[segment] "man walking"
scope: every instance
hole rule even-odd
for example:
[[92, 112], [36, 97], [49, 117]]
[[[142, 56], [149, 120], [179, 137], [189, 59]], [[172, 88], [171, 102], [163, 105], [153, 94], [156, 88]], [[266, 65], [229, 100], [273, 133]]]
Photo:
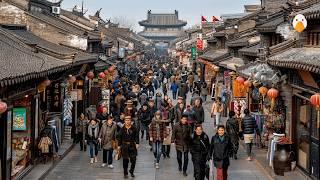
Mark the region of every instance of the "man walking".
[[[172, 136], [172, 142], [175, 143], [177, 154], [177, 160], [179, 165], [179, 169], [180, 173], [183, 169], [183, 174], [185, 176], [187, 176], [188, 159], [189, 147], [191, 140], [191, 127], [187, 124], [188, 116], [186, 115], [182, 115], [182, 117], [180, 121], [174, 128]], [[182, 156], [183, 154], [184, 158], [183, 168], [182, 167]]]
[[232, 157], [235, 159], [237, 159], [237, 152], [239, 148], [239, 125], [237, 121], [234, 117], [235, 116], [235, 112], [234, 111], [230, 111], [229, 114], [229, 118], [226, 123], [226, 131], [229, 136], [230, 136], [233, 147], [233, 152]]
[[242, 121], [242, 127], [241, 125], [243, 132], [244, 136], [244, 140], [246, 145], [247, 156], [248, 156], [247, 160], [250, 161], [252, 160], [252, 147], [253, 143], [254, 135], [255, 130], [257, 130], [257, 134], [259, 134], [256, 123], [255, 119], [251, 116], [249, 111], [250, 110], [246, 109], [244, 111], [245, 116]]
[[120, 130], [118, 138], [119, 148], [121, 148], [122, 155], [123, 157], [123, 161], [124, 177], [128, 179], [128, 169], [129, 161], [131, 162], [131, 166], [129, 171], [131, 175], [131, 177], [135, 177], [134, 172], [135, 167], [136, 163], [137, 150], [139, 146], [139, 133], [135, 126], [134, 127], [130, 116], [126, 116], [125, 119], [125, 123], [122, 129]]

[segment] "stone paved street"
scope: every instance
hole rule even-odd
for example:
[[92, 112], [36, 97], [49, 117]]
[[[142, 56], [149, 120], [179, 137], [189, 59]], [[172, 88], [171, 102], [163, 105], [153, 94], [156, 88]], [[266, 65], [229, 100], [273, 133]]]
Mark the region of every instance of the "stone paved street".
[[[111, 170], [106, 167], [104, 168], [101, 167], [102, 153], [99, 153], [99, 162], [92, 165], [89, 164], [89, 159], [88, 152], [80, 152], [78, 144], [51, 172], [46, 178], [47, 180], [72, 179], [95, 180], [119, 179], [123, 179], [122, 159], [119, 161], [114, 161], [115, 168]], [[159, 180], [187, 179], [189, 180], [193, 179], [193, 167], [191, 157], [189, 158], [188, 177], [185, 178], [178, 170], [177, 167], [176, 155], [174, 147], [171, 147], [171, 159], [161, 159], [160, 164], [160, 169], [156, 170], [153, 166], [153, 154], [149, 151], [149, 147], [146, 140], [142, 140], [140, 143], [139, 152], [135, 174], [136, 175], [135, 179], [144, 180], [150, 180], [154, 179]], [[241, 147], [238, 154], [239, 160], [231, 160], [231, 165], [229, 171], [229, 179], [234, 180], [266, 180], [271, 179], [255, 161], [249, 162], [245, 160], [245, 152]], [[214, 134], [214, 130], [211, 128], [213, 124], [208, 111], [212, 105], [209, 101], [204, 104], [206, 119], [204, 126], [205, 131], [210, 137]]]

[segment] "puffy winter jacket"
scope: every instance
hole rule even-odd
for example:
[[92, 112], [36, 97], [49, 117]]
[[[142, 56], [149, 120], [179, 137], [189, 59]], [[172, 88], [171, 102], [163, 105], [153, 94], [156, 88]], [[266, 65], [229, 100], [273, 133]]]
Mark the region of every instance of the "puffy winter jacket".
[[251, 116], [245, 116], [242, 121], [242, 126], [243, 134], [254, 134], [256, 127], [257, 127], [255, 119]]

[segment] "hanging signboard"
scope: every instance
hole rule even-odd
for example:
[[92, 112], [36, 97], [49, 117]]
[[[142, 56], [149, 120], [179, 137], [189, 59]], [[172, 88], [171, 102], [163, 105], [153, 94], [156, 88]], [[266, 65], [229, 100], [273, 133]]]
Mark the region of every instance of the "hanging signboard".
[[26, 108], [13, 108], [13, 110], [12, 129], [14, 131], [23, 131], [27, 130], [27, 119]]
[[202, 51], [203, 47], [203, 40], [201, 39], [197, 39], [197, 49], [198, 51]]
[[191, 56], [194, 61], [196, 58], [197, 52], [196, 47], [192, 47], [191, 50]]

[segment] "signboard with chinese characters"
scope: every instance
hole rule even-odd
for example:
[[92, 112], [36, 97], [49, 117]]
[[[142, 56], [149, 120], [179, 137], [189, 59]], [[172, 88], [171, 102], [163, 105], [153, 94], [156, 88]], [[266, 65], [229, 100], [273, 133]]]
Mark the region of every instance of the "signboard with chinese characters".
[[203, 40], [201, 39], [197, 39], [197, 49], [198, 51], [202, 51], [203, 49]]
[[15, 131], [23, 131], [27, 130], [27, 117], [26, 108], [13, 108], [12, 121], [12, 130]]
[[51, 95], [52, 96], [51, 99], [50, 111], [55, 112], [60, 112], [61, 110], [61, 90], [60, 83], [58, 82], [56, 82], [52, 84]]
[[196, 47], [192, 47], [191, 50], [191, 56], [194, 61], [196, 58], [197, 52]]

